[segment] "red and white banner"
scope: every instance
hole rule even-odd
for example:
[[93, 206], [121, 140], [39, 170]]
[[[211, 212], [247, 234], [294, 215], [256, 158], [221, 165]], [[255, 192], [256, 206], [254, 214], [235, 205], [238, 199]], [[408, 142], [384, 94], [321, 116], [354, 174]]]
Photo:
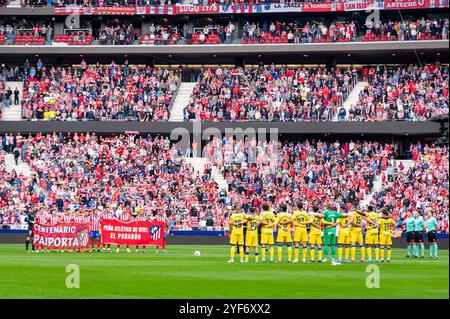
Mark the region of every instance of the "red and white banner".
[[106, 7], [95, 7], [95, 14], [100, 15], [135, 15], [136, 13], [136, 7], [134, 6], [110, 6]]
[[344, 3], [342, 2], [326, 2], [322, 3], [318, 2], [320, 3], [304, 3], [302, 7], [302, 12], [327, 12], [344, 11]]
[[149, 246], [153, 245], [158, 246], [162, 246], [164, 242], [164, 223], [160, 222], [138, 221], [124, 222], [116, 220], [102, 220], [100, 230], [102, 243], [105, 244], [132, 245], [142, 245]]
[[377, 9], [383, 8], [383, 3], [379, 1], [373, 0], [346, 0], [344, 4], [344, 10], [347, 11], [361, 11], [365, 10], [379, 8]]
[[33, 243], [39, 247], [43, 247], [51, 249], [70, 249], [87, 248], [89, 243], [90, 229], [89, 223], [57, 223], [56, 225], [50, 226], [38, 224], [34, 224], [33, 237]]
[[219, 13], [220, 11], [220, 6], [218, 5], [202, 5], [188, 4], [184, 4], [182, 5], [178, 5], [174, 8], [176, 8], [175, 14], [210, 14]]
[[396, 0], [394, 1], [384, 1], [384, 9], [411, 9], [428, 8], [430, 5], [430, 0]]

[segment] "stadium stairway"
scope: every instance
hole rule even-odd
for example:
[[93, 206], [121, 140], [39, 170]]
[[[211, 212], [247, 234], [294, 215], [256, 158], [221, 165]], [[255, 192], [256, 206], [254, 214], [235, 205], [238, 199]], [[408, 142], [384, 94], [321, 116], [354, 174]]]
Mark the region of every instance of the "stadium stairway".
[[[22, 116], [21, 105], [19, 102], [19, 105], [16, 105], [12, 104], [8, 107], [3, 106], [1, 120], [12, 121], [18, 121], [22, 120]], [[23, 87], [23, 82], [19, 81], [15, 82], [9, 81], [11, 82], [5, 82], [5, 88], [11, 88], [12, 91], [14, 91], [16, 87], [19, 89], [19, 101], [22, 101]], [[12, 102], [15, 102], [13, 101], [14, 97], [12, 97]]]
[[[346, 119], [347, 119], [349, 115], [349, 111], [352, 105], [355, 105], [358, 101], [360, 92], [364, 89], [367, 84], [368, 86], [368, 82], [359, 81], [354, 87], [346, 100], [343, 104], [344, 109], [345, 107], [346, 113]], [[333, 120], [338, 122], [338, 113], [336, 113]]]
[[34, 175], [34, 173], [26, 162], [21, 161], [19, 157], [18, 165], [15, 165], [15, 162], [13, 154], [7, 154], [5, 158], [5, 168], [9, 173], [13, 170], [15, 170], [18, 175], [22, 175], [28, 177], [30, 177]]
[[188, 105], [193, 89], [196, 83], [194, 82], [181, 82], [180, 86], [177, 93], [175, 100], [170, 113], [169, 122], [183, 122], [184, 118], [183, 113], [184, 108]]
[[[384, 170], [377, 176], [375, 182], [374, 180], [374, 185], [371, 193], [366, 195], [364, 199], [360, 203], [362, 207], [367, 207], [370, 203], [372, 200], [375, 193], [381, 191], [383, 186], [382, 184], [382, 180], [381, 176], [387, 173], [387, 170]], [[414, 161], [410, 160], [395, 160], [395, 165], [397, 169], [401, 162], [405, 168], [406, 171], [414, 166]]]
[[[186, 162], [191, 164], [194, 169], [195, 172], [203, 173], [205, 165], [209, 160], [205, 157], [183, 157], [183, 158]], [[212, 169], [211, 174], [211, 178], [217, 183], [220, 190], [225, 189], [228, 193], [228, 184], [223, 175], [215, 166], [211, 164]]]

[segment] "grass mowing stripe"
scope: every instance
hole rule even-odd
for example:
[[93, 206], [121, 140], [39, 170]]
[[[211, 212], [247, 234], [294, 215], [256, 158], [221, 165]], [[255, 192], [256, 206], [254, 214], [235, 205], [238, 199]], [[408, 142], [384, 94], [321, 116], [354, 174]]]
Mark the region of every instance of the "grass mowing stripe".
[[[405, 250], [393, 250], [393, 263], [377, 263], [380, 270], [380, 289], [369, 289], [365, 287], [367, 263], [352, 263], [335, 266], [328, 264], [291, 264], [253, 263], [254, 256], [250, 254], [250, 263], [226, 264], [230, 250], [225, 246], [170, 246], [168, 254], [151, 252], [143, 253], [95, 253], [50, 253], [28, 254], [23, 251], [23, 245], [0, 245], [0, 298], [255, 298], [445, 298], [449, 298], [449, 274], [448, 251], [441, 250], [439, 260], [405, 258]], [[65, 270], [68, 264], [77, 264], [80, 269], [80, 289], [66, 289], [65, 281], [68, 274]], [[192, 256], [195, 250], [201, 251], [201, 257]]]

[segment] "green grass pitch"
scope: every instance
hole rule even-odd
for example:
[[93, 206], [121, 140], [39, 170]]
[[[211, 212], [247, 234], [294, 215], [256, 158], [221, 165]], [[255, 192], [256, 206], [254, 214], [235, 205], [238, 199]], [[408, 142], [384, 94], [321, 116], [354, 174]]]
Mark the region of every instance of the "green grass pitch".
[[[366, 288], [366, 263], [345, 264], [338, 266], [323, 264], [254, 263], [252, 255], [249, 263], [228, 264], [229, 248], [225, 246], [169, 246], [167, 254], [156, 254], [154, 249], [146, 253], [55, 253], [28, 254], [24, 252], [24, 245], [0, 245], [0, 298], [211, 298], [248, 298], [252, 299], [269, 298], [299, 298], [303, 299], [320, 298], [449, 298], [449, 267], [448, 250], [441, 250], [439, 260], [405, 258], [405, 250], [394, 250], [392, 263], [378, 263], [380, 272], [380, 288]], [[66, 268], [67, 264], [78, 264], [80, 271], [80, 288], [66, 289]], [[194, 257], [194, 250], [202, 251], [200, 257]]]

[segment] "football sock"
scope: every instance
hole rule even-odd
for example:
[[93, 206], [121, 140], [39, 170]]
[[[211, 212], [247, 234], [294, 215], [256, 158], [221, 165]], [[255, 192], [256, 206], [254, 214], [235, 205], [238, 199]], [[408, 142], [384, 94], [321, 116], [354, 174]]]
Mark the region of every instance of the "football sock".
[[258, 253], [255, 253], [255, 261], [258, 262], [259, 261], [259, 257]]
[[342, 259], [343, 253], [343, 249], [344, 248], [340, 247], [338, 249], [338, 259]]
[[264, 260], [266, 259], [266, 248], [264, 247], [262, 247], [261, 253], [263, 261]]
[[387, 249], [387, 258], [390, 259], [392, 254], [392, 253], [391, 249]]
[[282, 247], [278, 247], [277, 252], [278, 260], [281, 260], [282, 258]]
[[351, 258], [354, 259], [355, 259], [356, 255], [356, 247], [351, 247]]
[[295, 247], [294, 254], [294, 259], [297, 260], [298, 260], [299, 256], [299, 248], [297, 247]]
[[364, 259], [365, 257], [365, 247], [363, 246], [361, 246], [361, 259]]
[[322, 260], [323, 258], [323, 253], [322, 248], [318, 248], [318, 260]]
[[[26, 240], [26, 250], [28, 251], [29, 246], [30, 242], [29, 240]], [[431, 251], [431, 250], [430, 249], [430, 251]]]
[[370, 260], [372, 257], [372, 249], [373, 248], [369, 247], [367, 249], [367, 255]]
[[379, 259], [379, 248], [377, 248], [379, 247], [375, 248], [375, 258], [378, 259]]
[[288, 255], [288, 259], [290, 262], [292, 255], [292, 247], [288, 247], [287, 250]]
[[249, 259], [249, 252], [245, 252], [245, 261], [247, 261], [248, 263]]
[[425, 253], [425, 248], [424, 244], [421, 244], [421, 256], [424, 257]]
[[323, 249], [323, 254], [324, 258], [328, 258], [328, 247], [326, 244]]
[[241, 259], [244, 259], [244, 250], [242, 246], [239, 246], [239, 254]]
[[433, 255], [434, 245], [430, 245], [429, 250], [429, 257], [433, 257]]
[[311, 248], [310, 251], [310, 260], [314, 260], [315, 258], [315, 248]]
[[348, 259], [350, 254], [350, 248], [346, 247], [348, 248], [345, 248], [345, 259]]
[[434, 246], [434, 251], [435, 257], [438, 257], [438, 246], [436, 243]]
[[307, 254], [307, 246], [303, 246], [302, 257], [303, 260], [306, 260]]
[[385, 252], [383, 247], [380, 251], [380, 255], [381, 259], [384, 259]]
[[331, 247], [331, 249], [332, 259], [335, 260], [336, 258], [336, 248], [333, 244]]
[[407, 248], [407, 256], [411, 256], [411, 252], [412, 248], [411, 250], [411, 245], [408, 245]]
[[236, 251], [236, 247], [234, 245], [230, 247], [230, 253], [231, 259], [235, 260], [234, 259], [234, 256]]
[[274, 248], [272, 245], [269, 249], [270, 259], [273, 259], [274, 257]]

